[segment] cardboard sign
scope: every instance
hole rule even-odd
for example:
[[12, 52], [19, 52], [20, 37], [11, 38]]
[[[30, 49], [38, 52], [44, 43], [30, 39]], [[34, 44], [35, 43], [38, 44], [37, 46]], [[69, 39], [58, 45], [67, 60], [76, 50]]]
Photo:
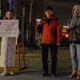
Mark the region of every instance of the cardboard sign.
[[0, 37], [18, 37], [19, 33], [19, 21], [17, 20], [0, 20]]

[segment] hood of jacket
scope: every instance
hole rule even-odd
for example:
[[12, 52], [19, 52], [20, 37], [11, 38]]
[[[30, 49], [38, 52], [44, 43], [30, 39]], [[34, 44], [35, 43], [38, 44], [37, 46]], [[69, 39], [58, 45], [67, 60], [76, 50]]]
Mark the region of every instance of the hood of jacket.
[[80, 17], [80, 5], [75, 5], [72, 10], [72, 13], [74, 17], [74, 13], [73, 12], [76, 7], [79, 11], [78, 17], [79, 15]]

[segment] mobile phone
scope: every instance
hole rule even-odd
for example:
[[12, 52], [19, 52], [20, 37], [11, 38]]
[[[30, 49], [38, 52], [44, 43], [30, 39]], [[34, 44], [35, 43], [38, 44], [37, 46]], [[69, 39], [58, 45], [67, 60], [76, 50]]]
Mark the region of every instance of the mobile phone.
[[36, 22], [39, 23], [43, 20], [41, 19], [36, 19]]

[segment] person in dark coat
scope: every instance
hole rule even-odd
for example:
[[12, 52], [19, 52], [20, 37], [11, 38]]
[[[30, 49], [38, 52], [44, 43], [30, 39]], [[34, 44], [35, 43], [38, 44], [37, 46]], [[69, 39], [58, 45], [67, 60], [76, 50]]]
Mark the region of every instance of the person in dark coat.
[[[54, 11], [52, 7], [50, 6], [48, 6], [45, 11], [45, 14], [46, 18], [39, 23], [38, 21], [37, 26], [38, 27], [44, 27], [42, 28], [41, 39], [42, 53], [42, 61], [43, 67], [42, 65], [43, 71], [42, 77], [43, 76], [51, 76], [49, 75], [54, 76], [56, 75], [57, 61], [57, 46], [60, 45], [61, 39], [61, 33], [60, 24], [60, 20], [54, 16]], [[49, 74], [48, 65], [48, 51], [50, 47], [51, 57], [51, 74]]]

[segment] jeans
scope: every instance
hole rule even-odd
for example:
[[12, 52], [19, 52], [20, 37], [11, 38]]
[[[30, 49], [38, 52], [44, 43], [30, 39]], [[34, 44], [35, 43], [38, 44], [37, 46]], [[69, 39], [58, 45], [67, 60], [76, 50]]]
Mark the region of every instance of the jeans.
[[75, 69], [80, 70], [80, 44], [70, 44], [70, 49], [71, 57], [72, 67], [73, 71]]
[[50, 46], [51, 58], [51, 72], [52, 74], [56, 74], [57, 61], [57, 45], [56, 44], [50, 45], [42, 44], [42, 59], [43, 67], [43, 71], [46, 75], [48, 72], [48, 52]]

